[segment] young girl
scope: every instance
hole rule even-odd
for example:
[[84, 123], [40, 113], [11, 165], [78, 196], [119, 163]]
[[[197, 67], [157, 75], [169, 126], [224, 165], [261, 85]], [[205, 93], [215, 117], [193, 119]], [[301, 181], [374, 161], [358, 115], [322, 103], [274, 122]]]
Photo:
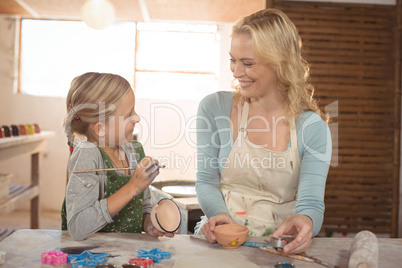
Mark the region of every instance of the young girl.
[[[137, 142], [132, 142], [132, 135], [135, 124], [140, 120], [134, 109], [135, 105], [135, 96], [130, 84], [123, 78], [117, 75], [104, 73], [86, 73], [77, 77], [73, 80], [66, 100], [67, 110], [67, 116], [63, 123], [70, 147], [71, 155], [68, 166], [68, 182], [65, 201], [62, 211], [62, 229], [67, 230], [75, 240], [81, 240], [98, 231], [109, 232], [133, 232], [138, 233], [144, 231], [150, 235], [156, 237], [165, 235], [154, 228], [150, 220], [150, 213], [152, 206], [150, 199], [151, 195], [148, 187], [159, 173], [159, 165], [157, 160], [145, 156], [141, 144]], [[130, 167], [134, 169], [110, 171], [97, 171], [75, 172], [73, 171], [112, 168], [121, 168]], [[85, 136], [87, 140], [77, 143], [78, 136]], [[165, 236], [174, 237], [173, 233]]]

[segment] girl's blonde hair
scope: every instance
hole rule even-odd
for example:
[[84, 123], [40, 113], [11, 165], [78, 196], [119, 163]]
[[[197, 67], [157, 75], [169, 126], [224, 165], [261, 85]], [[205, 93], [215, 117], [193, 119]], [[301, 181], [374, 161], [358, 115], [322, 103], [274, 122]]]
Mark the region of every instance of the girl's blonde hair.
[[[235, 34], [249, 34], [251, 35], [256, 57], [261, 61], [270, 65], [277, 73], [278, 81], [277, 88], [282, 97], [285, 99], [287, 119], [292, 118], [297, 118], [297, 115], [307, 110], [318, 112], [325, 121], [325, 116], [321, 114], [317, 103], [313, 97], [314, 93], [314, 88], [310, 81], [310, 69], [307, 63], [302, 56], [302, 42], [296, 28], [289, 18], [281, 11], [275, 9], [265, 9], [239, 19], [232, 28], [232, 36]], [[236, 85], [235, 101], [242, 101], [240, 93], [240, 87]]]
[[76, 135], [82, 135], [88, 138], [93, 135], [89, 129], [90, 123], [106, 122], [108, 117], [113, 114], [125, 95], [132, 89], [128, 81], [122, 77], [118, 75], [106, 73], [102, 73], [88, 72], [74, 78], [71, 83], [70, 89], [67, 96], [66, 102], [67, 114], [64, 120], [63, 125], [68, 141], [68, 145], [73, 148]]

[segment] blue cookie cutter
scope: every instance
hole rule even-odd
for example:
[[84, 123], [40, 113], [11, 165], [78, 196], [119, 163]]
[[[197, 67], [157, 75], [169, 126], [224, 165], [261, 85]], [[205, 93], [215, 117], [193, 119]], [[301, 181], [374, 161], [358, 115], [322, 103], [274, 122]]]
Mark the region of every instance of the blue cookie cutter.
[[137, 258], [147, 258], [152, 259], [155, 263], [159, 263], [162, 259], [170, 259], [171, 257], [171, 253], [167, 251], [161, 251], [157, 248], [153, 248], [155, 249], [147, 250], [137, 249]]
[[81, 266], [84, 267], [94, 267], [95, 265], [103, 263], [108, 261], [109, 255], [110, 254], [94, 254], [88, 251], [85, 251], [80, 254], [69, 254], [68, 257], [68, 262], [71, 263], [71, 264], [73, 268], [77, 268]]

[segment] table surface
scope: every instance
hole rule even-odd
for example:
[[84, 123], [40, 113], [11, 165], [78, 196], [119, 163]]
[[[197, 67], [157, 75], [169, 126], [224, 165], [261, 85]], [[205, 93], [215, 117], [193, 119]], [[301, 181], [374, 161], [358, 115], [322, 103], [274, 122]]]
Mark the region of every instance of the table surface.
[[[173, 267], [176, 260], [186, 257], [212, 254], [218, 252], [227, 258], [243, 255], [260, 267], [273, 267], [278, 262], [290, 261], [298, 268], [305, 268], [324, 267], [317, 264], [292, 259], [255, 248], [243, 246], [237, 249], [224, 249], [218, 244], [211, 244], [204, 240], [194, 238], [188, 235], [177, 235], [173, 238], [154, 238], [146, 234], [110, 233], [97, 233], [82, 241], [74, 241], [67, 231], [22, 229], [15, 232], [0, 243], [0, 251], [6, 251], [5, 262], [1, 267], [56, 267], [51, 265], [41, 264], [40, 254], [57, 248], [89, 246], [100, 246], [90, 251], [94, 253], [108, 253], [114, 255], [118, 253], [119, 257], [110, 258], [108, 262], [119, 266], [125, 263], [131, 258], [136, 257], [136, 249], [142, 249], [149, 250], [155, 248], [171, 252], [171, 259], [163, 260], [158, 264], [154, 264], [154, 268], [163, 267]], [[314, 238], [312, 244], [309, 249], [308, 254], [324, 261], [343, 267], [347, 267], [350, 246], [353, 240], [352, 238]], [[379, 267], [394, 267], [402, 263], [402, 239], [379, 238]], [[70, 263], [64, 267], [71, 267]]]

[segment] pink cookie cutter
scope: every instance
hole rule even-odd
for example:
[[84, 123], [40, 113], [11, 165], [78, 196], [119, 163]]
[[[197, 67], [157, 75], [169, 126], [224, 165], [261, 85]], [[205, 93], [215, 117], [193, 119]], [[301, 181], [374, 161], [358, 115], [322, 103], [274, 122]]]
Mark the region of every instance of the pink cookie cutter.
[[54, 264], [59, 266], [63, 265], [67, 263], [67, 254], [64, 253], [60, 251], [55, 250], [51, 250], [53, 251], [45, 252], [41, 253], [41, 262], [45, 264]]

